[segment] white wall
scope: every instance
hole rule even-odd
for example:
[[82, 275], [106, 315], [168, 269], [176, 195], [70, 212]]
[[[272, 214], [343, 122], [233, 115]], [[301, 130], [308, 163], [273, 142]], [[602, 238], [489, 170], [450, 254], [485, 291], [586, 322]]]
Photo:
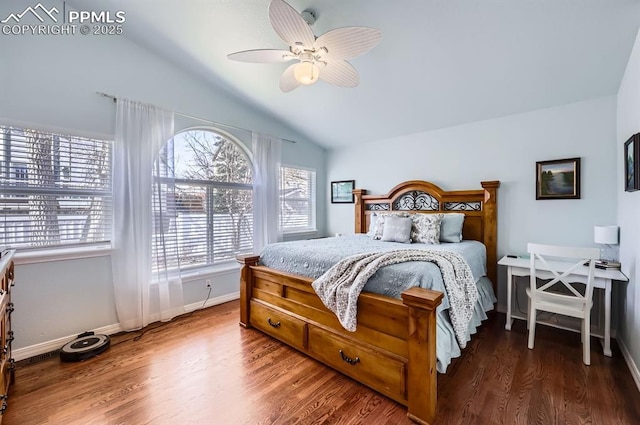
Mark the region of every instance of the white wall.
[[640, 364], [640, 291], [637, 287], [640, 280], [640, 191], [632, 192], [624, 192], [624, 142], [631, 136], [640, 131], [640, 34], [639, 34], [630, 57], [626, 71], [618, 93], [617, 102], [617, 147], [616, 152], [618, 160], [617, 180], [616, 185], [618, 222], [620, 226], [620, 255], [622, 266], [622, 271], [628, 276], [629, 280], [626, 290], [620, 293], [620, 315], [619, 340], [627, 357], [633, 364], [632, 370], [638, 386], [640, 389], [640, 374], [637, 369]]
[[[501, 180], [501, 186], [498, 192], [498, 255], [526, 252], [526, 243], [530, 241], [573, 245], [593, 245], [593, 225], [598, 224], [616, 224], [617, 153], [615, 149], [615, 97], [606, 97], [589, 101], [427, 132], [380, 140], [375, 143], [330, 151], [327, 171], [329, 180], [356, 179], [356, 187], [367, 189], [371, 193], [385, 193], [399, 182], [415, 179], [431, 181], [446, 190], [481, 189], [480, 180]], [[559, 159], [581, 157], [581, 200], [535, 200], [535, 161]], [[328, 232], [353, 233], [353, 205], [333, 205], [328, 210]], [[504, 269], [499, 284], [499, 302], [504, 306]]]
[[[317, 192], [326, 193], [325, 151], [293, 130], [279, 123], [267, 114], [239, 101], [223, 89], [215, 89], [121, 36], [77, 35], [52, 36], [0, 35], [1, 64], [0, 69], [0, 124], [12, 124], [92, 136], [113, 137], [115, 106], [111, 100], [97, 95], [98, 91], [153, 104], [172, 110], [219, 122], [295, 140], [297, 144], [283, 143], [283, 163], [317, 169]], [[19, 349], [117, 322], [112, 292], [110, 257], [33, 264], [21, 264], [16, 267], [15, 310], [12, 322], [16, 337], [14, 348]], [[238, 274], [219, 276], [213, 279], [213, 297], [238, 292]], [[185, 284], [185, 303], [201, 302], [208, 293], [201, 279]], [[25, 7], [24, 2], [0, 2], [0, 16], [4, 17]], [[317, 213], [318, 234], [325, 234], [325, 206], [320, 202]], [[250, 148], [251, 141], [249, 132], [235, 131], [235, 135]]]

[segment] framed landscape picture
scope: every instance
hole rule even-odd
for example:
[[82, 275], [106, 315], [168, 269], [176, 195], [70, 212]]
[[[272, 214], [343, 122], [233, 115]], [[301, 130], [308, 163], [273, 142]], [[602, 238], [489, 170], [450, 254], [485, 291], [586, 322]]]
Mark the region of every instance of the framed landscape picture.
[[555, 199], [580, 199], [580, 158], [570, 158], [566, 159], [543, 161], [536, 162], [536, 200]]
[[629, 192], [640, 190], [640, 182], [638, 173], [640, 169], [640, 133], [631, 136], [625, 143], [624, 148], [625, 174], [625, 191]]
[[355, 187], [355, 180], [346, 180], [344, 181], [335, 181], [331, 182], [331, 203], [354, 203], [354, 199], [353, 190]]

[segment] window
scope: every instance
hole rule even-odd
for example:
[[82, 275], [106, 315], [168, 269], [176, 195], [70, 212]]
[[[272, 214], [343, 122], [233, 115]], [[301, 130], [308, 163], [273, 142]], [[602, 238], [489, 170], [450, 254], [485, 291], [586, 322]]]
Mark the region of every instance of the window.
[[[179, 267], [185, 269], [218, 264], [234, 260], [237, 254], [253, 252], [252, 203], [252, 169], [250, 161], [240, 146], [229, 137], [210, 130], [196, 129], [182, 132], [166, 143], [154, 167], [153, 211], [155, 224], [153, 246], [154, 271], [160, 266], [170, 269]], [[166, 255], [159, 256], [158, 240], [164, 233], [177, 242], [169, 247]], [[175, 189], [171, 183], [175, 176]]]
[[307, 231], [316, 231], [315, 214], [315, 171], [307, 169], [286, 166], [282, 166], [280, 178], [280, 201], [281, 205], [280, 224], [283, 233], [287, 233]]
[[112, 229], [111, 206], [111, 142], [13, 127], [0, 126], [0, 245], [9, 245], [13, 247], [28, 247], [51, 248], [65, 246], [104, 243], [109, 241]]
[[26, 185], [28, 178], [28, 172], [27, 165], [18, 163], [19, 164], [13, 164], [12, 167], [16, 186], [17, 185]]

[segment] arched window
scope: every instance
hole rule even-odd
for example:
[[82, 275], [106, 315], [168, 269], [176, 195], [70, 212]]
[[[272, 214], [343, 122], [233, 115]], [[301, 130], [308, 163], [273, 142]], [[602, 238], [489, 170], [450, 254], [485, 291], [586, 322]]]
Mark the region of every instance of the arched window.
[[[250, 161], [239, 142], [229, 135], [214, 129], [190, 129], [177, 134], [165, 144], [154, 166], [154, 191], [153, 195], [154, 231], [153, 251], [154, 269], [165, 262], [168, 269], [179, 267], [183, 269], [213, 265], [234, 260], [236, 254], [252, 252], [252, 169]], [[158, 252], [159, 239], [163, 238], [165, 252]], [[174, 242], [167, 242], [168, 238]]]

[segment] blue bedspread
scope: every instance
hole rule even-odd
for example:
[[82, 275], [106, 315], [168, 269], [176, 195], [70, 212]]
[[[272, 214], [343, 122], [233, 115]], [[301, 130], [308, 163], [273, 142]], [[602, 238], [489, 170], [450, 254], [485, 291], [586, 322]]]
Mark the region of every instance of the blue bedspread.
[[[357, 234], [348, 236], [287, 242], [268, 245], [261, 254], [260, 263], [268, 267], [287, 272], [314, 278], [318, 278], [332, 266], [342, 259], [359, 253], [389, 251], [401, 249], [425, 249], [453, 251], [463, 256], [469, 265], [478, 286], [479, 296], [474, 315], [469, 328], [468, 341], [482, 320], [486, 319], [486, 312], [492, 309], [496, 300], [491, 283], [486, 277], [486, 248], [482, 243], [475, 241], [464, 241], [460, 243], [443, 243], [439, 245], [393, 243], [374, 240], [364, 234]], [[458, 357], [461, 352], [448, 316], [449, 303], [440, 271], [436, 264], [428, 262], [406, 262], [381, 268], [372, 276], [364, 287], [364, 291], [376, 293], [396, 298], [405, 290], [414, 286], [441, 291], [445, 294], [442, 302], [437, 311], [437, 349], [438, 371], [444, 373], [452, 358]]]

